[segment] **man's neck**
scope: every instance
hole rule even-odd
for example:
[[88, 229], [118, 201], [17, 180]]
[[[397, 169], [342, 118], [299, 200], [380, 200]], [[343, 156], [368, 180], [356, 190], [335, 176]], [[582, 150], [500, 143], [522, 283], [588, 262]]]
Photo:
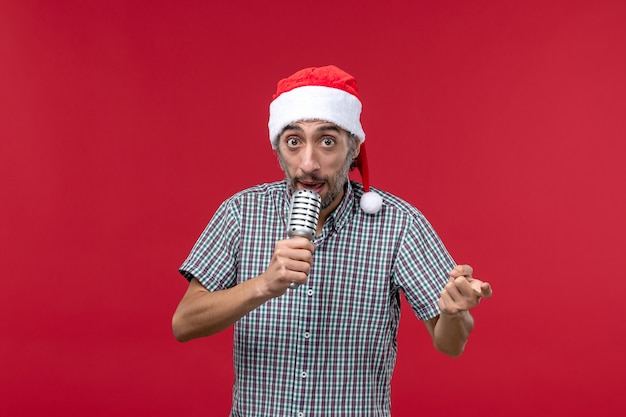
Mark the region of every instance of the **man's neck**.
[[326, 220], [339, 205], [341, 202], [346, 192], [347, 182], [345, 187], [343, 187], [340, 193], [333, 200], [330, 205], [326, 207], [320, 211], [319, 220], [317, 227], [316, 235], [321, 235], [323, 226]]

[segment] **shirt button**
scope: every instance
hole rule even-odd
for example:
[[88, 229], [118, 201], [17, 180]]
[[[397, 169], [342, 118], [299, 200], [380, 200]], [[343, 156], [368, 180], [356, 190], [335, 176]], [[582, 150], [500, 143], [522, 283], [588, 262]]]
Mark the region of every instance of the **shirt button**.
[[303, 336], [304, 336], [305, 339], [309, 339], [311, 335], [310, 332], [304, 332]]
[[307, 294], [308, 296], [312, 296], [314, 292], [312, 291], [314, 290], [311, 289], [307, 290]]
[[307, 378], [308, 375], [307, 372], [301, 372], [300, 376], [302, 377], [300, 378]]
[[296, 415], [299, 417], [304, 417], [304, 413], [302, 412], [300, 412]]

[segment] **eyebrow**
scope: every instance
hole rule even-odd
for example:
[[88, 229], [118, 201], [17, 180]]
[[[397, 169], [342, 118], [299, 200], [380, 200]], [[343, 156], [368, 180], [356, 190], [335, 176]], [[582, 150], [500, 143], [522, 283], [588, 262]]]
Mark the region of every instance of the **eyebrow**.
[[[341, 133], [341, 129], [335, 125], [330, 123], [329, 124], [323, 125], [316, 128], [315, 132], [318, 133], [326, 131], [333, 131], [339, 133]], [[280, 135], [289, 130], [293, 130], [301, 132], [304, 130], [300, 127], [301, 126], [290, 124], [286, 126], [285, 126]]]

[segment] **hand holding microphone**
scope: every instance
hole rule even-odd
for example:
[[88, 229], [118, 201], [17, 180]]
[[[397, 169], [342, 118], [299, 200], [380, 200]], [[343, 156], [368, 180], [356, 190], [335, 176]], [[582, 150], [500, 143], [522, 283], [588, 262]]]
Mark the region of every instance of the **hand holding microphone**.
[[269, 292], [274, 297], [282, 295], [289, 288], [294, 289], [307, 280], [311, 265], [313, 253], [315, 247], [311, 241], [315, 235], [321, 207], [321, 199], [318, 194], [310, 190], [298, 190], [292, 196], [287, 226], [287, 239], [281, 240], [276, 243], [270, 264], [263, 275]]
[[[287, 230], [287, 234], [290, 239], [297, 237], [303, 237], [311, 241], [315, 236], [319, 219], [319, 215], [321, 210], [321, 197], [314, 191], [305, 189], [296, 191], [292, 196]], [[292, 282], [288, 288], [292, 289], [298, 288], [298, 283]]]

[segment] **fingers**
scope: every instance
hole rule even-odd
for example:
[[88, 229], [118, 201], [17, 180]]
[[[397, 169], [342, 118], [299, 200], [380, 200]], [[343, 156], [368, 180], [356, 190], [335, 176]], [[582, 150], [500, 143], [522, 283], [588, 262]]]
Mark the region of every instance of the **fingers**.
[[273, 264], [275, 269], [284, 274], [291, 272], [303, 273], [308, 276], [312, 262], [312, 254], [306, 250], [293, 250], [277, 249], [274, 254]]
[[300, 285], [304, 284], [308, 281], [308, 277], [311, 266], [310, 262], [296, 260], [283, 257], [278, 257], [274, 256], [270, 265], [262, 275], [269, 289], [269, 291], [277, 296], [282, 295], [293, 283]]
[[315, 249], [315, 245], [305, 238], [293, 238], [277, 242], [270, 264], [265, 272], [265, 276], [268, 281], [278, 294], [282, 294], [292, 283], [303, 284], [307, 282], [313, 259], [313, 252]]
[[294, 239], [282, 241], [277, 244], [274, 251], [274, 258], [293, 260], [306, 262], [310, 264], [312, 261], [313, 252], [316, 247], [310, 242], [302, 237], [297, 239]]
[[295, 237], [293, 238], [279, 241], [276, 245], [275, 250], [282, 248], [299, 249], [303, 249], [307, 250], [312, 253], [315, 251], [316, 246], [312, 242], [307, 239], [303, 237]]
[[453, 301], [457, 302], [462, 303], [464, 299], [469, 299], [474, 300], [479, 296], [470, 283], [465, 277], [460, 277], [458, 278], [452, 279], [445, 285], [444, 289]]
[[469, 265], [456, 265], [453, 269], [449, 271], [449, 276], [455, 279], [461, 277], [466, 277], [474, 291], [483, 298], [487, 298], [491, 297], [493, 292], [490, 284], [486, 282], [481, 281], [473, 277], [473, 268]]
[[491, 297], [493, 292], [492, 288], [490, 284], [486, 282], [482, 282], [480, 287], [481, 289], [482, 297], [487, 298]]
[[493, 292], [490, 284], [477, 279], [473, 277], [473, 268], [468, 265], [457, 265], [449, 271], [450, 280], [445, 286], [440, 295], [440, 298], [438, 303], [442, 313], [449, 314], [453, 314], [473, 308], [480, 302], [481, 298], [487, 298], [491, 297]]
[[472, 277], [473, 272], [473, 268], [469, 265], [456, 265], [453, 269], [449, 271], [449, 275], [454, 278], [456, 278], [462, 276], [468, 277]]
[[459, 313], [461, 311], [469, 308], [464, 308], [464, 306], [461, 302], [461, 298], [457, 290], [452, 283], [448, 283], [441, 293], [438, 302], [439, 307], [442, 313], [452, 315]]
[[464, 276], [462, 276], [455, 278], [451, 278], [450, 280], [445, 286], [440, 295], [439, 306], [442, 312], [448, 314], [455, 314], [462, 311], [466, 311], [478, 305], [482, 296], [480, 291], [478, 291], [473, 287], [471, 282]]

